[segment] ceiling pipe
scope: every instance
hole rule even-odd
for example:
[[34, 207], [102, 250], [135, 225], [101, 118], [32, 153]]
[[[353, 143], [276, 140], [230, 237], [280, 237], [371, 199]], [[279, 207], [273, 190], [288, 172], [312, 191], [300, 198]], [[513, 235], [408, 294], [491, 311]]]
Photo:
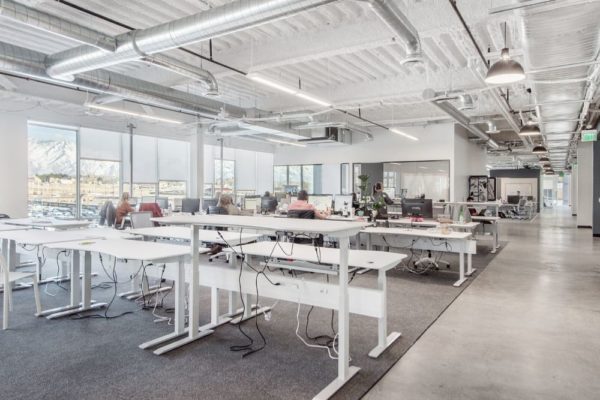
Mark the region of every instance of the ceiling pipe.
[[115, 51], [117, 47], [117, 43], [115, 38], [83, 26], [65, 20], [61, 18], [10, 0], [0, 0], [0, 17], [8, 19], [42, 31], [47, 32], [71, 39], [85, 45], [91, 46], [100, 51], [106, 53], [110, 53]]
[[424, 91], [423, 96], [424, 99], [430, 99], [432, 104], [453, 118], [457, 123], [465, 128], [465, 129], [479, 138], [484, 140], [487, 146], [491, 147], [493, 149], [498, 149], [499, 145], [484, 132], [476, 126], [472, 124], [470, 119], [456, 108], [447, 100], [437, 100], [435, 91], [429, 89]]
[[159, 107], [211, 119], [226, 118], [228, 114], [233, 118], [240, 118], [244, 116], [245, 110], [239, 107], [229, 106], [224, 110], [225, 103], [219, 102], [149, 82], [111, 72], [100, 70], [78, 75], [73, 81], [67, 82], [55, 79], [46, 74], [44, 61], [45, 55], [41, 53], [0, 42], [0, 71], [5, 71], [15, 75], [32, 78], [41, 81], [51, 83], [57, 83], [64, 86], [87, 90], [94, 93], [100, 93]]
[[[116, 48], [116, 39], [107, 35], [61, 18], [9, 0], [0, 0], [0, 16], [19, 22], [25, 25], [77, 41], [97, 48], [106, 52], [114, 52]], [[208, 71], [164, 55], [159, 54], [142, 58], [143, 61], [186, 77], [198, 82], [206, 90], [206, 95], [213, 96], [218, 94], [218, 85], [214, 76]]]
[[47, 57], [47, 75], [59, 79], [68, 80], [77, 74], [126, 62], [138, 60], [144, 57], [194, 43], [247, 29], [290, 16], [300, 12], [333, 2], [333, 0], [237, 0], [227, 4], [146, 29], [136, 30], [117, 36], [116, 39], [118, 44], [115, 52], [110, 54], [88, 46], [79, 46]]
[[400, 9], [390, 0], [360, 0], [368, 3], [374, 12], [403, 42], [405, 46], [406, 54], [405, 58], [400, 63], [402, 64], [416, 62], [423, 62], [423, 52], [419, 36], [417, 31]]

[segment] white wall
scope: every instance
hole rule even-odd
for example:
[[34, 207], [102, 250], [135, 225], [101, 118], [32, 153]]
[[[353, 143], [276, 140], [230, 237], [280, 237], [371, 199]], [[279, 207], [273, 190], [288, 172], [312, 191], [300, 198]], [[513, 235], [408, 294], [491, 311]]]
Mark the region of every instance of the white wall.
[[456, 125], [455, 129], [453, 157], [451, 159], [451, 197], [452, 201], [465, 201], [469, 194], [468, 180], [469, 176], [476, 175], [488, 175], [486, 164], [487, 157], [485, 148], [469, 141], [467, 132], [461, 125]]
[[577, 151], [577, 224], [578, 227], [591, 227], [593, 223], [593, 142], [579, 143]]
[[571, 177], [570, 204], [571, 208], [572, 216], [577, 216], [578, 190], [578, 167], [575, 163], [572, 167]]
[[322, 169], [322, 184], [321, 193], [326, 194], [337, 194], [341, 193], [341, 169], [340, 164], [323, 164]]
[[8, 114], [0, 117], [2, 121], [0, 128], [0, 213], [7, 214], [12, 217], [27, 217], [28, 179], [27, 142], [27, 125], [20, 116]]

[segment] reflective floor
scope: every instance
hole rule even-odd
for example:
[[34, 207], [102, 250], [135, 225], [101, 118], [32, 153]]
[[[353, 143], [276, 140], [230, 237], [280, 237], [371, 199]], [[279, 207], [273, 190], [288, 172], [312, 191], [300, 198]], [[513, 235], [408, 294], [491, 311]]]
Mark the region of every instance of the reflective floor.
[[365, 399], [462, 399], [600, 399], [600, 239], [594, 240], [590, 229], [578, 229], [568, 207], [546, 210], [532, 222], [502, 221], [501, 240], [509, 240], [507, 246], [390, 371], [367, 395]]

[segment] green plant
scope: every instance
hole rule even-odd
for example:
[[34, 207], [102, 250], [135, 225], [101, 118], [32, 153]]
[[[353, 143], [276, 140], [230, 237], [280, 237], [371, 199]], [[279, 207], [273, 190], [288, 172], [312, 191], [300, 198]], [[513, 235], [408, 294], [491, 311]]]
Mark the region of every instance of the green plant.
[[377, 201], [373, 202], [372, 207], [372, 208], [378, 212], [385, 204], [383, 197], [384, 196], [380, 196]]
[[368, 182], [369, 176], [364, 174], [357, 176], [360, 181], [359, 188], [361, 192], [361, 197], [362, 201], [366, 208], [368, 197]]

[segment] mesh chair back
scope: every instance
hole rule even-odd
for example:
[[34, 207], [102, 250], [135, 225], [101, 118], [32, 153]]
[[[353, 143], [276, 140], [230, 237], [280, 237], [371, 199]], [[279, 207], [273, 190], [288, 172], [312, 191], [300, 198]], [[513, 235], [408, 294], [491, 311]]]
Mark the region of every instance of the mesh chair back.
[[131, 224], [133, 229], [146, 228], [153, 227], [154, 225], [151, 219], [153, 217], [153, 213], [149, 211], [142, 212], [134, 212], [130, 213]]
[[315, 214], [314, 210], [288, 210], [287, 216], [288, 218], [309, 219], [313, 219], [315, 218]]

